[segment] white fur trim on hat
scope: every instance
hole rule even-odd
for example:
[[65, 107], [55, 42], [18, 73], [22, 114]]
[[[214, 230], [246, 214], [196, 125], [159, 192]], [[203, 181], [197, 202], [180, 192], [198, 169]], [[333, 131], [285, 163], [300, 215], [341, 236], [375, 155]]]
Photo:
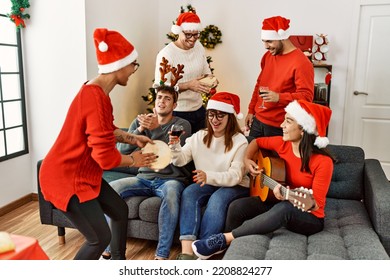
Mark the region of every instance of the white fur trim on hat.
[[[137, 51], [134, 49], [129, 55], [121, 59], [108, 64], [100, 65], [98, 65], [98, 73], [101, 74], [105, 74], [113, 72], [125, 67], [133, 62], [137, 59], [138, 55]], [[99, 47], [100, 49], [100, 44]]]
[[185, 22], [180, 25], [182, 26], [174, 25], [171, 28], [172, 33], [176, 34], [177, 35], [181, 33], [183, 31], [201, 31], [202, 29], [202, 27], [200, 23], [189, 23]]
[[305, 109], [302, 108], [296, 100], [293, 101], [286, 106], [285, 111], [291, 115], [296, 120], [298, 124], [302, 126], [303, 130], [310, 134], [317, 134], [316, 125], [316, 123], [314, 117], [308, 113]]
[[210, 99], [207, 104], [207, 110], [212, 109], [217, 110], [222, 112], [231, 113], [235, 113], [235, 111], [233, 105], [227, 103], [214, 100]]
[[182, 29], [181, 27], [177, 25], [173, 25], [171, 28], [172, 33], [177, 35], [181, 33]]
[[288, 39], [290, 35], [288, 30], [279, 29], [277, 33], [275, 30], [262, 30], [261, 33], [261, 39], [264, 40], [281, 40]]

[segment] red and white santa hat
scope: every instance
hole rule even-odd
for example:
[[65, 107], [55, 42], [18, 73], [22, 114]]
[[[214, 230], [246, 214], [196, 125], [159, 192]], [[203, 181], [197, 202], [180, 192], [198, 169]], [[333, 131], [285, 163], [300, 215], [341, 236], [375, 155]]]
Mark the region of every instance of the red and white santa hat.
[[202, 27], [201, 24], [200, 19], [197, 14], [196, 14], [192, 12], [184, 12], [186, 13], [181, 13], [177, 19], [176, 24], [171, 27], [171, 29], [172, 33], [176, 34], [176, 35], [181, 33], [183, 31], [201, 31]]
[[289, 33], [289, 26], [290, 20], [280, 16], [275, 16], [263, 20], [263, 24], [261, 34], [261, 39], [264, 40], [283, 40], [289, 38], [290, 34]]
[[310, 134], [314, 134], [317, 135], [314, 145], [320, 148], [325, 148], [329, 144], [329, 140], [326, 136], [326, 129], [330, 121], [331, 116], [332, 112], [331, 109], [325, 106], [303, 100], [294, 100], [286, 106], [285, 111], [291, 115], [303, 129], [305, 131]]
[[238, 95], [232, 93], [226, 92], [219, 92], [215, 94], [208, 100], [207, 106], [207, 110], [211, 109], [216, 110], [223, 112], [235, 114], [237, 119], [242, 119], [243, 115], [240, 111], [240, 99]]
[[94, 41], [95, 45], [98, 64], [98, 73], [103, 74], [110, 73], [118, 70], [130, 64], [136, 60], [138, 56], [138, 54], [133, 45], [128, 41], [119, 33], [115, 31], [108, 30], [104, 28], [99, 28], [94, 31]]

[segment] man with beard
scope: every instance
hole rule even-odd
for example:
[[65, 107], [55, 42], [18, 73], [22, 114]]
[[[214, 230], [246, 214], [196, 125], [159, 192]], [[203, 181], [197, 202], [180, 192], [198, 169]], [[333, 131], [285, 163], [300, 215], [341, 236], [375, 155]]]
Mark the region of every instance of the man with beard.
[[249, 135], [250, 139], [266, 136], [282, 135], [282, 130], [280, 126], [284, 119], [284, 109], [288, 104], [294, 100], [302, 99], [312, 102], [314, 94], [314, 71], [312, 63], [307, 58], [300, 49], [296, 48], [289, 39], [289, 26], [290, 20], [280, 16], [264, 19], [261, 34], [261, 38], [267, 51], [262, 58], [260, 63], [261, 71], [258, 77], [248, 108], [248, 114], [245, 120], [246, 129], [250, 130]]

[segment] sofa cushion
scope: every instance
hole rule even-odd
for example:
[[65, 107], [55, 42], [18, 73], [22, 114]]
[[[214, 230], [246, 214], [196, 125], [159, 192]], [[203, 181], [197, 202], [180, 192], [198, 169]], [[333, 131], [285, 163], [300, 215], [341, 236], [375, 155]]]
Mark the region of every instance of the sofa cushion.
[[308, 237], [300, 234], [294, 233], [283, 228], [267, 235], [252, 235], [237, 238], [233, 241], [225, 254], [224, 259], [267, 259], [300, 260], [309, 259], [314, 260], [331, 259], [335, 260], [340, 259], [390, 259], [372, 227], [369, 218], [362, 202], [354, 200], [344, 200], [328, 198], [327, 200], [325, 224], [324, 230]]
[[332, 154], [336, 155], [337, 163], [335, 164], [331, 184], [328, 192], [327, 197], [345, 199], [361, 200], [363, 197], [363, 191], [364, 177], [363, 173], [364, 167], [364, 152], [361, 148], [352, 146], [329, 145], [328, 147]]

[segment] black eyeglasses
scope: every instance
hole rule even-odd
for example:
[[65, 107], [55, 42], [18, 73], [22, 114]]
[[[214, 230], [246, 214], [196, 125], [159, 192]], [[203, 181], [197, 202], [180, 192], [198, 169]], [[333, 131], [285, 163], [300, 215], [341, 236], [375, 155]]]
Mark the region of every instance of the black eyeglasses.
[[225, 113], [217, 111], [207, 111], [207, 116], [209, 120], [211, 120], [215, 117], [218, 121], [220, 121], [228, 114], [226, 113]]
[[198, 33], [187, 33], [183, 31], [183, 35], [184, 34], [186, 39], [191, 39], [193, 37], [194, 39], [198, 39], [200, 35], [199, 31]]
[[140, 64], [136, 62], [133, 62], [130, 64], [134, 65], [134, 71], [135, 73], [138, 69], [140, 65]]

